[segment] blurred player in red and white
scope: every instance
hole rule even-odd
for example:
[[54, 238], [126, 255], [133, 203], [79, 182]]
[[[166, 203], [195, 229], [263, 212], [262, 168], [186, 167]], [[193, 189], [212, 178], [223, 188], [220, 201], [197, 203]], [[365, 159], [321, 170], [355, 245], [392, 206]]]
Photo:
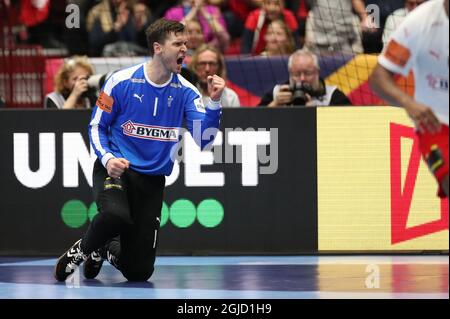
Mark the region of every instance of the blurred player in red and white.
[[[430, 170], [436, 178], [439, 184], [439, 197], [448, 197], [449, 191], [449, 183], [448, 178], [449, 170], [448, 157], [449, 120], [449, 0], [433, 0], [423, 4], [409, 15], [405, 19], [398, 29], [392, 35], [388, 44], [379, 58], [378, 65], [371, 76], [370, 83], [374, 91], [382, 98], [396, 105], [403, 107], [415, 124], [421, 152]], [[395, 74], [407, 75], [412, 68], [415, 79], [415, 98], [411, 97], [402, 91], [395, 83]]]

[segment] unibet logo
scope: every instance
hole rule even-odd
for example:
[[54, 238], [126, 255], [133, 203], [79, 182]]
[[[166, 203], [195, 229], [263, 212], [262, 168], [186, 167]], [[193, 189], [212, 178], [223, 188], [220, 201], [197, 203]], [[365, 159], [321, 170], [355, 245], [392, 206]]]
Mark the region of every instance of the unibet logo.
[[[224, 215], [224, 209], [220, 202], [214, 199], [208, 199], [201, 201], [197, 208], [191, 201], [185, 199], [178, 199], [169, 207], [164, 201], [162, 205], [161, 216], [161, 228], [165, 225], [169, 219], [173, 225], [179, 228], [185, 228], [189, 227], [197, 220], [200, 224], [206, 228], [212, 228], [216, 227], [222, 222]], [[93, 217], [98, 213], [96, 203], [92, 203], [88, 209], [84, 203], [78, 200], [70, 200], [64, 204], [61, 210], [61, 216], [64, 223], [71, 228], [81, 228], [88, 220], [92, 221]]]

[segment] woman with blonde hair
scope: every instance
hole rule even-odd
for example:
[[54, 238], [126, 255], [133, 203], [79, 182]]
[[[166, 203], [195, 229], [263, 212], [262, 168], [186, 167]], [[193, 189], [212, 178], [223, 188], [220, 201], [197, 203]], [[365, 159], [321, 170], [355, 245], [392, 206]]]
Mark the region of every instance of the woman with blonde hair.
[[90, 89], [89, 90], [88, 79], [94, 73], [93, 68], [86, 56], [74, 56], [66, 61], [57, 72], [55, 78], [55, 91], [52, 92], [46, 95], [44, 107], [48, 109], [77, 109], [90, 108], [95, 104], [96, 100], [95, 91]]
[[265, 49], [260, 55], [266, 56], [270, 56], [289, 55], [293, 53], [295, 49], [295, 43], [293, 35], [291, 31], [284, 21], [279, 19], [273, 21], [268, 25], [267, 32], [265, 35], [265, 40], [266, 44]]
[[203, 44], [205, 44], [204, 35], [201, 26], [198, 20], [193, 19], [186, 22], [185, 26], [185, 30], [187, 35], [187, 45], [186, 43], [187, 49], [186, 56], [183, 62], [187, 65], [189, 65], [193, 55], [194, 55], [196, 49], [200, 47]]

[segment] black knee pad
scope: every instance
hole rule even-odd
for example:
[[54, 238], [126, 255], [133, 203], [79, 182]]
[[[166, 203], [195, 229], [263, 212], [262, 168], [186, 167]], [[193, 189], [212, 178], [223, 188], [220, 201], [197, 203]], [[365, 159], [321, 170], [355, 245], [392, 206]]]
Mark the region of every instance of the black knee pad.
[[149, 268], [151, 269], [122, 269], [122, 273], [127, 280], [130, 281], [146, 281], [150, 278], [154, 271], [154, 267]]
[[444, 158], [443, 158], [441, 150], [435, 145], [433, 145], [427, 157], [427, 164], [430, 170], [434, 173], [439, 170], [443, 165], [444, 167]]

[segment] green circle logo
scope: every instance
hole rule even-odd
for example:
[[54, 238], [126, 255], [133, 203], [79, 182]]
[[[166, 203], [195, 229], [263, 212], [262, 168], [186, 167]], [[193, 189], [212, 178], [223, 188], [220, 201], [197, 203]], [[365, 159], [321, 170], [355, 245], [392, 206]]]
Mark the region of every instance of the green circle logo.
[[[170, 207], [164, 202], [162, 202], [160, 227], [163, 227], [170, 220], [175, 227], [182, 228], [190, 227], [197, 219], [200, 225], [206, 228], [213, 228], [222, 223], [224, 216], [224, 209], [221, 203], [214, 199], [208, 199], [204, 200], [196, 207], [190, 200], [184, 199], [179, 199], [172, 203]], [[60, 214], [64, 223], [71, 228], [80, 228], [89, 220], [91, 223], [93, 219], [98, 213], [98, 209], [96, 203], [92, 202], [88, 209], [85, 204], [79, 200], [69, 200], [62, 207]]]
[[222, 222], [224, 215], [224, 210], [222, 205], [217, 200], [211, 199], [206, 199], [199, 204], [197, 208], [197, 216], [198, 222], [202, 225], [207, 228], [213, 228], [217, 226]]
[[68, 227], [73, 228], [78, 228], [85, 224], [87, 220], [87, 209], [86, 205], [82, 202], [78, 200], [70, 200], [65, 203], [61, 210], [61, 216], [63, 221]]
[[97, 206], [95, 202], [93, 202], [90, 206], [88, 212], [88, 217], [91, 222], [92, 222], [93, 218], [98, 214], [98, 211]]
[[169, 218], [169, 209], [166, 203], [164, 202], [163, 201], [161, 212], [161, 218], [160, 227], [164, 226], [167, 222]]
[[170, 210], [170, 219], [173, 224], [177, 227], [181, 228], [185, 228], [191, 226], [194, 222], [196, 218], [196, 210], [195, 205], [190, 201], [185, 199], [181, 199], [176, 201], [171, 205]]

